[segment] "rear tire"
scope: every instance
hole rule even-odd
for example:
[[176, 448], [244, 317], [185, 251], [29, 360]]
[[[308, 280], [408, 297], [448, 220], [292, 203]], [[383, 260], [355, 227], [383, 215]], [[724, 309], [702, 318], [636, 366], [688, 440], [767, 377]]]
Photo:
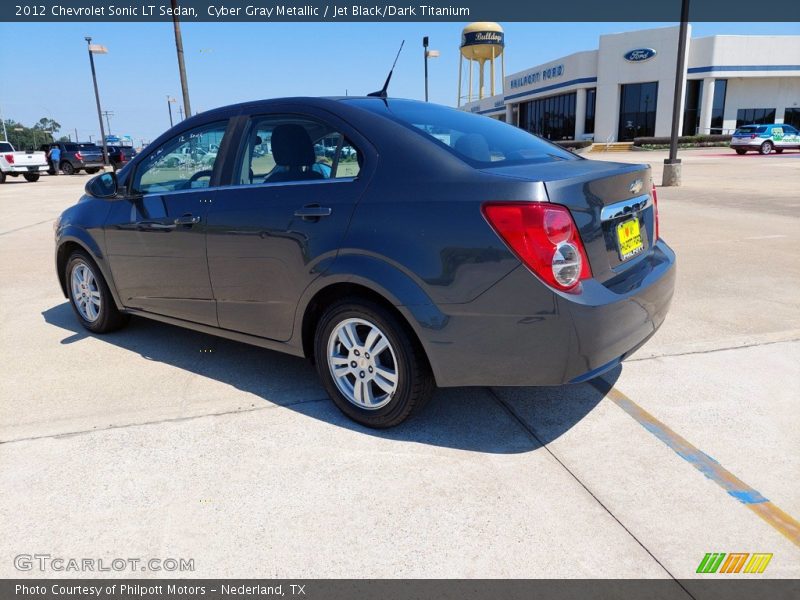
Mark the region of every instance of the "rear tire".
[[435, 384], [427, 359], [417, 341], [397, 317], [381, 305], [357, 298], [346, 298], [332, 305], [322, 315], [315, 331], [314, 350], [318, 373], [327, 392], [339, 409], [352, 420], [370, 428], [388, 428], [398, 425], [423, 407], [432, 394]]
[[24, 178], [29, 182], [36, 182], [39, 180], [40, 176], [39, 174], [23, 174]]
[[129, 316], [118, 310], [108, 287], [97, 265], [86, 252], [77, 249], [70, 256], [66, 264], [64, 276], [72, 309], [82, 326], [95, 333], [106, 333], [119, 329], [128, 323]]
[[747, 151], [744, 149], [735, 149], [735, 151], [738, 155], [742, 155], [746, 154]]
[[87, 168], [86, 171], [87, 174], [94, 174], [100, 171], [100, 168]]
[[5, 183], [6, 179], [6, 175], [4, 172], [0, 171], [0, 184], [1, 184]]
[[60, 170], [66, 175], [72, 175], [76, 173], [76, 170], [72, 164], [67, 161], [63, 161], [60, 166]]
[[775, 152], [778, 154], [779, 154], [783, 153], [784, 149], [782, 148], [775, 148]]
[[769, 155], [773, 148], [773, 144], [769, 141], [766, 141], [761, 144], [759, 151], [761, 155]]

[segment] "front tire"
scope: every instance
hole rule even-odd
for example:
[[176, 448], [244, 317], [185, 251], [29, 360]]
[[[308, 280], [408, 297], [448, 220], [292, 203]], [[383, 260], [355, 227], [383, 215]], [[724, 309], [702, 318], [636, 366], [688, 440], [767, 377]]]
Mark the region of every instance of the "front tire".
[[761, 155], [769, 155], [773, 148], [773, 144], [769, 141], [766, 141], [761, 144], [759, 151]]
[[779, 154], [783, 153], [784, 149], [782, 148], [775, 148], [775, 152], [778, 154]]
[[39, 174], [23, 174], [24, 178], [29, 182], [36, 182], [39, 180], [40, 176]]
[[76, 170], [72, 164], [67, 161], [63, 161], [60, 166], [60, 170], [66, 175], [72, 175], [76, 173]]
[[396, 316], [378, 304], [360, 299], [352, 298], [335, 303], [324, 312], [316, 328], [314, 348], [317, 369], [325, 389], [336, 405], [346, 416], [363, 425], [373, 428], [387, 428], [397, 425], [422, 408], [432, 394], [435, 386], [432, 374], [422, 348]]
[[97, 265], [84, 251], [77, 250], [70, 256], [65, 268], [65, 279], [72, 309], [82, 326], [95, 333], [107, 333], [123, 327], [129, 321], [129, 316], [120, 312], [117, 308], [109, 289]]

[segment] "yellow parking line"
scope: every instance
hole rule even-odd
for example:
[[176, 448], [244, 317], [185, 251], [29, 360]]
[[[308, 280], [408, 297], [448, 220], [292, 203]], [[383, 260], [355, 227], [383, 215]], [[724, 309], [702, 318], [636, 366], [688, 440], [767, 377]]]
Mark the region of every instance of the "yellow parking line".
[[619, 390], [600, 380], [593, 380], [590, 384], [603, 393], [647, 430], [668, 446], [677, 454], [739, 501], [794, 544], [800, 547], [800, 522], [782, 510], [757, 491], [738, 478], [715, 460], [697, 448], [688, 441], [644, 409]]

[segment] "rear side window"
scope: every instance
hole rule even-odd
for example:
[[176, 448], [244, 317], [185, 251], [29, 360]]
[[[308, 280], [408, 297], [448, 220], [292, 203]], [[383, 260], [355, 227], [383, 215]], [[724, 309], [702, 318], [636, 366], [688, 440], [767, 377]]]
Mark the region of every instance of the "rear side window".
[[386, 116], [418, 132], [429, 140], [445, 148], [473, 166], [484, 167], [500, 164], [522, 164], [548, 162], [559, 160], [578, 160], [576, 156], [557, 146], [521, 129], [493, 119], [437, 105], [413, 101], [389, 99], [385, 102], [371, 99], [347, 100], [361, 107]]
[[316, 119], [295, 115], [272, 115], [251, 118], [239, 155], [238, 168], [234, 175], [234, 185], [253, 185], [269, 183], [299, 182], [332, 179], [354, 178], [359, 175], [362, 156], [350, 140], [331, 126]]

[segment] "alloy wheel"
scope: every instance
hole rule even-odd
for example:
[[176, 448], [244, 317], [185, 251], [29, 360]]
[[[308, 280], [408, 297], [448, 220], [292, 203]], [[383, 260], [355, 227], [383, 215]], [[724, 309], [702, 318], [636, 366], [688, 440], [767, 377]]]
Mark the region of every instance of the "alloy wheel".
[[71, 282], [72, 298], [76, 307], [82, 318], [89, 322], [93, 322], [97, 320], [100, 314], [101, 308], [101, 293], [97, 280], [88, 265], [82, 262], [79, 262], [74, 265], [71, 275]]
[[327, 346], [327, 360], [331, 375], [337, 387], [349, 402], [362, 409], [377, 410], [388, 404], [392, 399], [398, 387], [398, 367], [395, 352], [388, 337], [374, 324], [359, 318], [351, 318], [342, 321], [331, 332]]

